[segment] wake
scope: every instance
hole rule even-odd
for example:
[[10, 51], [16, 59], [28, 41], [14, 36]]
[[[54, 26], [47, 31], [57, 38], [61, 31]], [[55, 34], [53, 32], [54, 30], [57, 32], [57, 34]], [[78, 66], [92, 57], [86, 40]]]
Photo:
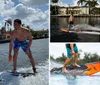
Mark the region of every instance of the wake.
[[[49, 75], [48, 70], [49, 72], [48, 65], [49, 67], [48, 62], [44, 62], [46, 63], [41, 63], [36, 66], [37, 68], [38, 74], [37, 74], [34, 76], [29, 76], [24, 78], [24, 77], [20, 76], [16, 77], [18, 76], [9, 75], [11, 74], [6, 71], [0, 72], [0, 85], [48, 85], [49, 84], [48, 77], [49, 79]], [[21, 68], [16, 71], [20, 72], [31, 72], [32, 74], [32, 68], [30, 67], [28, 68]]]
[[86, 31], [84, 30], [89, 31], [93, 31], [100, 32], [100, 28], [98, 27], [94, 27], [90, 25], [84, 24], [78, 24], [76, 25], [70, 29], [73, 30], [83, 30]]

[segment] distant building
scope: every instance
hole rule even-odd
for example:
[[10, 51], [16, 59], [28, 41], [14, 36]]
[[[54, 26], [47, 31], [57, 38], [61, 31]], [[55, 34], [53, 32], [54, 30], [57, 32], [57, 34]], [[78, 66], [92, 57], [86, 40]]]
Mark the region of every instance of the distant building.
[[72, 14], [76, 15], [85, 14], [89, 14], [89, 7], [80, 7], [76, 6], [78, 7], [59, 7], [58, 12], [59, 15], [68, 15]]
[[9, 39], [10, 38], [10, 34], [8, 33], [3, 33], [5, 34], [0, 34], [0, 39]]

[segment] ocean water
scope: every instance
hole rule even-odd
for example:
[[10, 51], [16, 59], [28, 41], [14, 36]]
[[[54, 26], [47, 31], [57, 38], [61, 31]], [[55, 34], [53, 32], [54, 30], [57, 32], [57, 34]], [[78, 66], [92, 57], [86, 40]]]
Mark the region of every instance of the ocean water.
[[[62, 74], [58, 75], [60, 74], [51, 74], [50, 77], [50, 85], [99, 85], [100, 83], [100, 72], [97, 73], [92, 76], [76, 76], [75, 78], [69, 77], [65, 75], [60, 75]], [[58, 67], [62, 66], [62, 65], [55, 62], [51, 61], [50, 68], [51, 66], [50, 70], [51, 69], [55, 67], [57, 67], [60, 66]]]
[[[38, 40], [33, 40], [33, 42], [31, 48], [32, 53], [34, 57], [35, 62], [38, 73], [38, 74], [35, 75], [37, 76], [30, 76], [23, 78], [22, 76], [18, 76], [18, 77], [10, 75], [7, 71], [12, 71], [12, 62], [8, 62], [7, 59], [8, 61], [8, 55], [9, 43], [1, 44], [0, 45], [0, 85], [48, 85], [49, 83], [49, 70], [48, 66], [49, 68], [48, 51], [48, 39], [40, 39]], [[33, 72], [32, 69], [31, 65], [28, 58], [24, 52], [23, 52], [20, 48], [18, 57], [17, 62], [17, 71], [20, 72]]]

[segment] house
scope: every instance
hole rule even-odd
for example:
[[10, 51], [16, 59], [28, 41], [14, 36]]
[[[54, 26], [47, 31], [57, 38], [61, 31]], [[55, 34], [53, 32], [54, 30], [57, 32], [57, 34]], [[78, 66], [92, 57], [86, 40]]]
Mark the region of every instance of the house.
[[0, 34], [0, 39], [9, 39], [10, 38], [10, 34], [8, 33], [3, 33], [5, 34]]
[[74, 15], [87, 14], [88, 16], [89, 12], [89, 7], [85, 7], [84, 5], [84, 7], [74, 6], [72, 7], [59, 7], [58, 12], [59, 15], [69, 15], [73, 13]]

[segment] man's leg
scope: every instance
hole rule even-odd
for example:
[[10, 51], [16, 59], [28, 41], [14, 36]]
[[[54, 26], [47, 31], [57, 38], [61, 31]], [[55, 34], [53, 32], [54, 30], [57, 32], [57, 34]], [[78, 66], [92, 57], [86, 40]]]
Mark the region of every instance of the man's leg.
[[81, 67], [77, 64], [78, 56], [79, 58], [78, 54], [75, 54], [74, 59], [73, 65], [79, 67]]
[[14, 49], [13, 62], [13, 72], [16, 72], [16, 68], [17, 62], [18, 50], [20, 50], [16, 48]]
[[64, 65], [62, 70], [66, 73], [69, 73], [66, 68], [67, 65], [71, 62], [72, 58], [67, 58], [65, 61]]
[[31, 64], [33, 68], [33, 70], [36, 74], [37, 72], [36, 71], [34, 59], [31, 52], [26, 52], [26, 53], [30, 60]]

